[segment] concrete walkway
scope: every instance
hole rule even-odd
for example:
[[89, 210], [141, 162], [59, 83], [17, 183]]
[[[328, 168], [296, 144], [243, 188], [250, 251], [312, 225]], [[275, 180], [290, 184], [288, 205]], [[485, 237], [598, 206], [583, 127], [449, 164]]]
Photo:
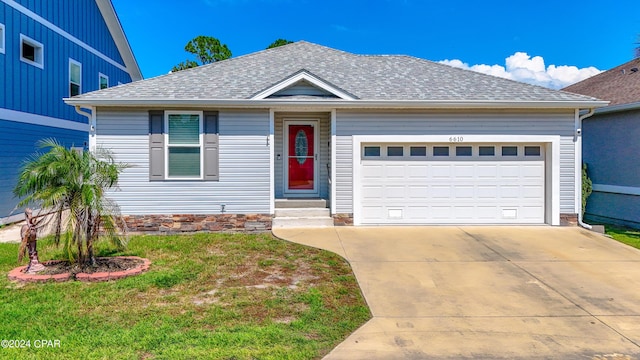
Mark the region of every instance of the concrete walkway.
[[349, 260], [374, 317], [334, 349], [325, 359], [640, 359], [640, 252], [601, 235], [577, 228], [540, 226], [522, 227], [488, 227], [348, 227], [317, 229], [276, 229], [274, 235], [288, 240], [336, 252]]

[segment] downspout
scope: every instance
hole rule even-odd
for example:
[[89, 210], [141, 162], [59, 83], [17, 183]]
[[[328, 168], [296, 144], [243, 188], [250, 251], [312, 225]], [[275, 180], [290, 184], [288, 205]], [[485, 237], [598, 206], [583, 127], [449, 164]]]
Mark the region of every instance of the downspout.
[[[574, 138], [577, 142], [578, 138], [582, 136], [582, 121], [587, 118], [593, 115], [595, 111], [595, 108], [590, 108], [588, 112], [582, 115], [577, 118], [576, 129], [575, 133]], [[588, 230], [592, 230], [592, 225], [583, 222], [582, 215], [582, 201], [581, 201], [580, 210], [578, 213], [578, 225]], [[582, 143], [580, 140], [580, 152], [581, 152], [580, 156], [581, 161], [580, 162], [580, 174], [582, 174]], [[580, 185], [580, 193], [581, 199], [582, 199], [582, 185]], [[580, 180], [580, 184], [583, 182]]]
[[90, 151], [96, 150], [95, 149], [95, 117], [94, 119], [95, 112], [92, 108], [90, 112], [86, 111], [82, 109], [80, 105], [75, 105], [74, 107], [76, 112], [81, 115], [87, 117], [89, 126], [89, 147]]

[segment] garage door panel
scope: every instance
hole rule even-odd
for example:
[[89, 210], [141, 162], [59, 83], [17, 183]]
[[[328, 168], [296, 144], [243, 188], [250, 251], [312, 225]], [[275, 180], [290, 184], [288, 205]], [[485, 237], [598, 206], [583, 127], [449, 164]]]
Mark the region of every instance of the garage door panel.
[[512, 165], [503, 164], [499, 165], [499, 177], [505, 179], [511, 178], [512, 179], [518, 179], [520, 176], [520, 166], [519, 166], [515, 164], [513, 165]]
[[385, 187], [385, 191], [384, 198], [387, 200], [403, 200], [409, 196], [406, 191], [405, 192], [406, 188], [404, 185], [389, 185]]
[[[387, 158], [368, 161], [364, 158], [361, 163], [361, 213], [359, 222], [365, 224], [527, 224], [544, 223], [545, 207], [545, 164], [543, 160], [521, 157], [507, 157], [498, 155], [492, 159], [463, 157], [433, 158], [417, 159], [408, 155], [404, 158]], [[476, 147], [473, 154], [477, 154]]]
[[426, 184], [425, 180], [425, 185], [408, 185], [408, 189], [410, 197], [413, 199], [422, 201], [428, 199], [429, 195], [429, 188]]
[[374, 200], [378, 199], [383, 198], [384, 194], [384, 187], [381, 185], [366, 185], [362, 187], [361, 194], [364, 202], [372, 199]]
[[451, 187], [450, 185], [434, 185], [432, 186], [431, 187], [431, 197], [434, 199], [450, 199], [451, 197], [452, 192]]
[[455, 189], [455, 198], [458, 199], [473, 199], [475, 196], [475, 187], [471, 185], [472, 186], [456, 186]]
[[433, 164], [432, 166], [431, 164], [431, 178], [434, 179], [450, 179], [452, 174], [451, 171], [451, 166], [445, 164], [441, 165], [437, 164]]
[[477, 186], [477, 198], [480, 199], [495, 199], [498, 195], [498, 186], [496, 185], [481, 185]]

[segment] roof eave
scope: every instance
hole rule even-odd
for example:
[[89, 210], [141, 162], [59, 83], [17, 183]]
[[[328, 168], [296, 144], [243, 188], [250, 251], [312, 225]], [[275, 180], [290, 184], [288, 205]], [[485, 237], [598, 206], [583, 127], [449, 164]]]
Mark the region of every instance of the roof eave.
[[103, 17], [111, 35], [130, 75], [133, 81], [143, 80], [142, 73], [128, 41], [126, 35], [113, 6], [110, 0], [95, 0], [98, 7]]
[[186, 106], [193, 107], [200, 106], [224, 108], [242, 108], [307, 107], [321, 107], [341, 109], [350, 108], [408, 108], [441, 109], [445, 108], [484, 109], [488, 108], [497, 109], [522, 109], [526, 108], [541, 109], [577, 109], [605, 107], [608, 101], [587, 100], [583, 101], [476, 101], [464, 100], [460, 101], [442, 100], [425, 101], [421, 100], [394, 100], [390, 101], [376, 100], [296, 100], [268, 99], [254, 100], [240, 99], [236, 100], [222, 99], [174, 99], [158, 98], [136, 99], [86, 99], [64, 98], [65, 103], [73, 106], [90, 107], [101, 107], [176, 106]]
[[617, 112], [635, 110], [640, 110], [640, 102], [635, 102], [633, 103], [621, 104], [608, 106], [597, 109], [596, 108], [595, 114], [603, 114]]

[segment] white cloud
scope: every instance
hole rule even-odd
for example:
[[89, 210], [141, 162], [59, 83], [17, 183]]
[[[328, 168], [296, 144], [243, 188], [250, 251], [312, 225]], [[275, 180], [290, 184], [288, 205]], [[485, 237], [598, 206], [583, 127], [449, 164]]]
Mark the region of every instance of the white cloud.
[[480, 64], [471, 66], [458, 59], [438, 61], [441, 63], [455, 67], [474, 71], [513, 80], [546, 87], [554, 89], [559, 89], [600, 73], [602, 71], [594, 67], [578, 68], [575, 66], [559, 65], [561, 66], [551, 65], [545, 67], [544, 59], [540, 56], [531, 57], [527, 53], [521, 52], [517, 52], [505, 59], [505, 66], [499, 65], [490, 65]]

